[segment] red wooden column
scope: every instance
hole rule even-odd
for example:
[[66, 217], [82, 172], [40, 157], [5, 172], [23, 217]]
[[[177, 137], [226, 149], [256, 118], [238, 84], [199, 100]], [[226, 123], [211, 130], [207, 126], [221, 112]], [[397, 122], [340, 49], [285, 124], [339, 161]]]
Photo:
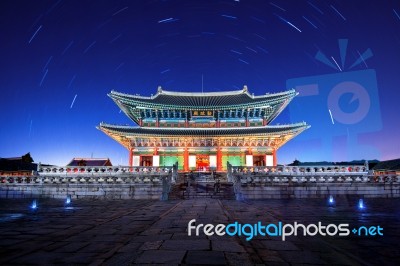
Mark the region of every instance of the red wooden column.
[[188, 150], [187, 145], [185, 145], [184, 152], [184, 163], [183, 170], [186, 172], [190, 171], [189, 170], [189, 154]]
[[217, 148], [217, 171], [222, 171], [222, 153], [221, 148], [219, 145]]
[[265, 126], [267, 125], [266, 117], [263, 117], [262, 125]]
[[129, 148], [129, 166], [131, 166], [132, 168], [133, 162], [133, 148]]
[[157, 109], [155, 110], [156, 114], [156, 127], [159, 127], [159, 118], [158, 114], [159, 110]]
[[276, 149], [274, 149], [272, 154], [273, 156], [273, 166], [277, 166], [277, 160]]

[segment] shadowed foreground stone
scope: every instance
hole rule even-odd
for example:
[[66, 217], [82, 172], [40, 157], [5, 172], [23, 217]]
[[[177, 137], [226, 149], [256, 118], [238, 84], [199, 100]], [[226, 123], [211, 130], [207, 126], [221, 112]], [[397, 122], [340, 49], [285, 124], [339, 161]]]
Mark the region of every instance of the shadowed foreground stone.
[[139, 263], [156, 263], [173, 264], [177, 264], [181, 262], [182, 261], [185, 254], [185, 251], [172, 250], [147, 250], [149, 251], [144, 251], [142, 255], [134, 262]]
[[190, 264], [199, 264], [218, 265], [224, 265], [226, 264], [224, 256], [224, 253], [220, 251], [188, 251], [187, 257], [186, 258], [185, 263]]
[[[276, 265], [333, 265], [397, 265], [400, 260], [400, 253], [397, 247], [400, 237], [400, 199], [365, 199], [366, 208], [361, 211], [356, 208], [357, 199], [349, 197], [337, 197], [335, 207], [328, 207], [325, 200], [266, 200], [249, 202], [211, 199], [207, 198], [165, 202], [146, 200], [113, 200], [105, 201], [84, 199], [73, 201], [72, 208], [64, 209], [62, 200], [38, 199], [39, 209], [35, 211], [29, 209], [30, 201], [26, 199], [8, 200], [0, 200], [0, 265], [21, 264], [78, 264], [109, 265], [156, 264], [173, 265], [184, 264], [207, 265], [253, 265], [257, 264]], [[187, 229], [188, 222], [196, 218], [196, 224], [227, 224], [236, 222], [253, 224], [259, 221], [263, 224], [283, 222], [292, 224], [296, 221], [305, 225], [313, 223], [333, 224], [348, 223], [350, 229], [361, 226], [382, 226], [384, 236], [359, 236], [352, 233], [345, 237], [303, 236], [300, 232], [297, 237], [291, 236], [284, 241], [278, 236], [256, 236], [248, 242], [245, 236], [206, 236], [201, 229], [199, 236], [188, 236]]]

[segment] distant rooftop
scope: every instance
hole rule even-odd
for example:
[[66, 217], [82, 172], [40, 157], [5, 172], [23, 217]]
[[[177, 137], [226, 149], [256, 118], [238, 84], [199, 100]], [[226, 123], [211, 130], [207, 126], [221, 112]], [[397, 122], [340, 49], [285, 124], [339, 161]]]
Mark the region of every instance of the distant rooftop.
[[18, 171], [29, 171], [36, 170], [37, 166], [37, 165], [33, 163], [33, 160], [30, 154], [31, 153], [28, 153], [24, 155], [19, 157], [1, 158], [0, 159], [0, 170], [3, 171], [11, 171], [9, 172]]
[[389, 170], [393, 171], [400, 170], [400, 158], [398, 159], [389, 160], [385, 161], [382, 161], [376, 164], [373, 168], [375, 170]]
[[74, 158], [66, 165], [69, 166], [112, 166], [111, 162], [109, 158]]

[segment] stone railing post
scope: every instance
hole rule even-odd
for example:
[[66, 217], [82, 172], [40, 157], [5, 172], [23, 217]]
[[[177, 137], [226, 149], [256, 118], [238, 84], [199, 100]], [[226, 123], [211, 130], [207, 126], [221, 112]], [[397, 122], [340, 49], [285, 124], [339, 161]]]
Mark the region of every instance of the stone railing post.
[[169, 195], [171, 183], [171, 176], [169, 175], [167, 176], [163, 176], [162, 179], [162, 193], [161, 200], [163, 201], [167, 201], [169, 199]]
[[227, 163], [227, 178], [228, 182], [232, 182], [232, 166], [228, 161]]

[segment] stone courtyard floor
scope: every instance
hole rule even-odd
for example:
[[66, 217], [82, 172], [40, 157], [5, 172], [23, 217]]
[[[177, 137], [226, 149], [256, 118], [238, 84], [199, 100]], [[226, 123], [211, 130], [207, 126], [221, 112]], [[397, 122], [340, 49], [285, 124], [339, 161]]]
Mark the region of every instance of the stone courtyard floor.
[[[65, 208], [62, 200], [50, 199], [38, 199], [38, 208], [35, 212], [29, 209], [32, 200], [24, 199], [0, 199], [0, 265], [27, 264], [51, 265], [56, 264], [84, 264], [101, 265], [157, 264], [176, 265], [180, 264], [199, 265], [205, 264], [214, 265], [320, 265], [400, 265], [400, 199], [364, 199], [365, 209], [361, 211], [356, 208], [357, 198], [337, 198], [336, 207], [328, 207], [326, 200], [312, 199], [237, 201], [206, 199], [198, 199], [166, 202], [145, 200], [92, 200], [86, 199], [74, 200], [71, 208]], [[323, 225], [346, 223], [350, 224], [349, 229], [360, 226], [382, 226], [384, 236], [358, 236], [352, 233], [348, 236], [290, 236], [283, 242], [280, 237], [258, 236], [247, 242], [244, 237], [218, 236], [188, 236], [187, 231], [188, 222], [192, 219], [196, 219], [198, 223], [226, 224], [236, 222], [253, 224], [260, 221], [264, 224], [281, 222], [293, 224], [295, 221], [306, 224], [322, 222]]]

